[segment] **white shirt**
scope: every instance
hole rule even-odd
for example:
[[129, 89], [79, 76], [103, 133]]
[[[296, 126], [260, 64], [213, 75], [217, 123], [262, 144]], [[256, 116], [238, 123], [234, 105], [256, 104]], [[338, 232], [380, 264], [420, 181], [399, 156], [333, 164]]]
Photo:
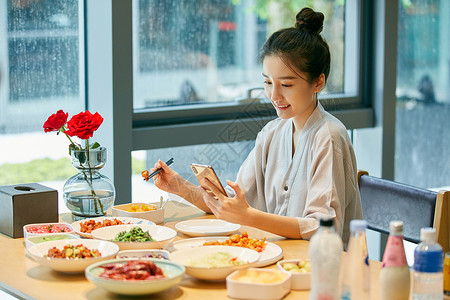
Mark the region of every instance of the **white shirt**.
[[293, 155], [292, 138], [293, 126], [292, 119], [284, 120], [278, 118], [268, 123], [257, 135], [255, 146], [241, 167], [237, 176], [237, 182], [244, 192], [249, 205], [262, 211], [285, 216], [297, 217], [302, 238], [309, 240], [319, 227], [319, 220], [323, 217], [329, 217], [334, 218], [337, 233], [341, 235], [346, 245], [349, 238], [349, 224], [352, 219], [362, 219], [362, 211], [357, 179], [356, 161], [352, 145], [345, 126], [336, 118], [324, 110], [319, 103], [305, 124], [301, 132]]

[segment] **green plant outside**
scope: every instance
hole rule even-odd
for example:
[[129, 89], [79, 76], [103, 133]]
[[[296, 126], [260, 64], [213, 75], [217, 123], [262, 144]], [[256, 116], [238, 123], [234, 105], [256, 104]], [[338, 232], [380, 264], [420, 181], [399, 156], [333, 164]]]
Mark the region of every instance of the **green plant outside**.
[[[8, 163], [0, 165], [0, 185], [10, 185], [37, 182], [56, 181], [65, 181], [72, 176], [76, 174], [75, 168], [73, 167], [69, 158], [63, 158], [55, 160], [45, 158], [43, 159], [38, 159], [25, 163], [13, 163], [15, 164]], [[145, 161], [134, 158], [132, 158], [132, 174], [140, 174], [145, 168]]]

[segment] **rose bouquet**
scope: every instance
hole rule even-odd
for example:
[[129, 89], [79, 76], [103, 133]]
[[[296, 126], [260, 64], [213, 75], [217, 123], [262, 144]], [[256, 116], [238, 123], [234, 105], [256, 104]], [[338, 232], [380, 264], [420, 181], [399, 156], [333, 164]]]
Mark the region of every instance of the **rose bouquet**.
[[[89, 172], [83, 172], [84, 179], [90, 187], [90, 193], [94, 200], [95, 208], [96, 213], [99, 209], [104, 216], [103, 206], [92, 185], [92, 173], [89, 150], [99, 148], [100, 144], [96, 142], [90, 144], [89, 139], [100, 126], [103, 122], [103, 118], [99, 113], [91, 114], [88, 110], [75, 115], [68, 121], [68, 113], [66, 113], [62, 110], [58, 110], [56, 113], [51, 115], [44, 124], [43, 127], [45, 132], [53, 132], [62, 133], [70, 140], [69, 148], [69, 152], [71, 155], [73, 150], [83, 150], [81, 151], [76, 151], [77, 155], [77, 159], [82, 169], [86, 163]], [[83, 141], [80, 143], [74, 142], [73, 137], [77, 137]]]

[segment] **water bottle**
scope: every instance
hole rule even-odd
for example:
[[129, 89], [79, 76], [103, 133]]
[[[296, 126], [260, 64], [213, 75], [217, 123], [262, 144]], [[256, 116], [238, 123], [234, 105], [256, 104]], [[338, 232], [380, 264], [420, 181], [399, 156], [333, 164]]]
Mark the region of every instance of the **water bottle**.
[[330, 300], [339, 299], [339, 295], [338, 291], [339, 287], [338, 281], [341, 261], [341, 257], [343, 252], [343, 245], [341, 237], [336, 232], [333, 225], [334, 223], [333, 219], [320, 219], [320, 227], [310, 240], [309, 253], [311, 268], [311, 283], [310, 300]]
[[407, 263], [403, 242], [403, 237], [402, 233], [403, 229], [403, 222], [399, 221], [390, 221], [390, 232], [383, 257], [382, 264], [382, 268], [380, 274], [380, 285], [381, 299], [386, 300], [409, 300], [410, 288], [410, 276], [409, 267]]
[[345, 260], [343, 276], [341, 298], [343, 300], [353, 300], [370, 299], [370, 271], [366, 235], [367, 222], [363, 220], [352, 220], [350, 223], [350, 227], [351, 235], [349, 240], [348, 251], [345, 257]]
[[414, 271], [413, 294], [413, 300], [434, 300], [443, 299], [443, 249], [436, 241], [436, 232], [434, 228], [422, 228], [420, 233], [421, 243], [416, 248], [414, 252]]

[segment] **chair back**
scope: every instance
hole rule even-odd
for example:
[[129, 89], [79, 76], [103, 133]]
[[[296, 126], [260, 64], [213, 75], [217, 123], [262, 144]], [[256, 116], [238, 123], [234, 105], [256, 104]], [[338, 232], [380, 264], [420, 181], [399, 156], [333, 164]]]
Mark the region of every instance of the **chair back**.
[[389, 221], [396, 220], [401, 220], [404, 224], [404, 239], [411, 242], [416, 243], [420, 243], [420, 229], [424, 227], [434, 227], [437, 232], [438, 242], [441, 244], [445, 251], [449, 251], [449, 241], [448, 202], [450, 192], [444, 191], [437, 192], [371, 176], [366, 171], [358, 171], [358, 178], [364, 219], [368, 222], [368, 228], [382, 233], [389, 234]]

